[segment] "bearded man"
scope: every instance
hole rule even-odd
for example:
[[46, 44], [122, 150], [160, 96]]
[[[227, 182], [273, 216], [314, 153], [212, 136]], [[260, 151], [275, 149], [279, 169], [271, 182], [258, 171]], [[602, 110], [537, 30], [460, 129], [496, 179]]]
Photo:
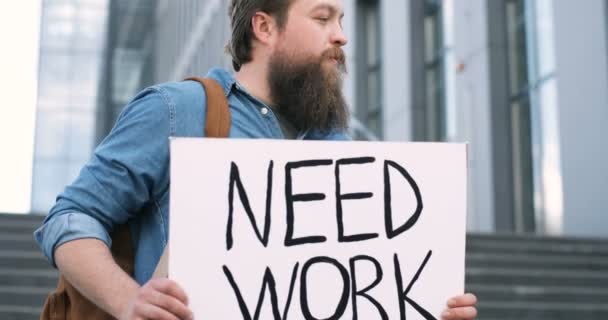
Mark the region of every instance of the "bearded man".
[[[178, 284], [169, 279], [150, 279], [167, 242], [169, 197], [169, 137], [200, 137], [204, 131], [206, 110], [205, 93], [194, 80], [152, 86], [139, 93], [124, 109], [111, 132], [98, 147], [75, 181], [60, 194], [41, 228], [35, 232], [35, 238], [50, 262], [86, 297], [112, 316], [121, 319], [192, 319], [186, 294]], [[342, 93], [342, 77], [346, 70], [342, 47], [348, 43], [342, 29], [343, 8], [341, 0], [232, 0], [230, 10], [232, 37], [228, 47], [236, 73], [217, 68], [210, 70], [207, 76], [220, 84], [228, 101], [231, 118], [229, 138], [297, 139], [306, 140], [347, 140], [348, 109]], [[134, 279], [126, 273], [115, 263], [110, 251], [110, 233], [116, 225], [129, 224], [135, 248]], [[472, 319], [476, 317], [475, 296], [468, 294], [451, 298], [443, 319]]]

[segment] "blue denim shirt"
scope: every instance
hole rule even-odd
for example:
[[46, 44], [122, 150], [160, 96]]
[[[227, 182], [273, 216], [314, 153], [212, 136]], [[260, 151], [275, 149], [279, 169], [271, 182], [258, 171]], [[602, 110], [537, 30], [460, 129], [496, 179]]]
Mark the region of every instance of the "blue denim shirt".
[[[185, 81], [152, 86], [142, 91], [125, 107], [111, 132], [96, 149], [92, 157], [82, 169], [75, 181], [60, 194], [41, 227], [34, 234], [35, 239], [50, 262], [55, 267], [53, 251], [63, 243], [81, 238], [96, 238], [111, 246], [109, 234], [115, 226], [128, 222], [131, 230], [135, 252], [135, 280], [142, 285], [150, 279], [168, 239], [168, 219], [170, 180], [169, 173], [169, 137], [203, 137], [206, 111], [204, 88], [197, 82]], [[283, 135], [276, 117], [266, 105], [246, 92], [228, 71], [216, 68], [211, 70], [207, 76], [215, 79], [222, 85], [229, 103], [231, 115], [230, 137], [241, 138], [258, 138], [281, 139]], [[346, 133], [336, 132], [325, 135], [313, 132], [304, 132], [299, 135], [298, 139], [331, 140], [348, 140]]]

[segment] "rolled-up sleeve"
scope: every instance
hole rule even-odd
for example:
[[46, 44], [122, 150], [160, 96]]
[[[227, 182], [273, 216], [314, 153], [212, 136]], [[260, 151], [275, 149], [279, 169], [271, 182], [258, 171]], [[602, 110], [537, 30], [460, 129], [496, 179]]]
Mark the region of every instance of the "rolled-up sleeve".
[[140, 211], [152, 199], [168, 188], [169, 148], [169, 139], [173, 118], [174, 106], [167, 94], [158, 86], [141, 91], [124, 109], [111, 132], [96, 149], [92, 157], [82, 169], [75, 181], [60, 194], [41, 227], [34, 232], [34, 238], [51, 264], [55, 266], [54, 251], [57, 247], [69, 241], [86, 238], [98, 239], [111, 246], [110, 233], [114, 226], [124, 223]]

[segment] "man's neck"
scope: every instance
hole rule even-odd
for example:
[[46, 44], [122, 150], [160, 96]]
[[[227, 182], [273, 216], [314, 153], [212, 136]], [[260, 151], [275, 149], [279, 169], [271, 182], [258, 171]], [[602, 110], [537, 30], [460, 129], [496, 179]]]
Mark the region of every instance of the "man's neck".
[[235, 74], [235, 78], [238, 82], [241, 85], [252, 95], [256, 98], [269, 105], [275, 105], [271, 98], [269, 84], [268, 86], [267, 72], [266, 68], [258, 64], [249, 63], [242, 66], [240, 70]]

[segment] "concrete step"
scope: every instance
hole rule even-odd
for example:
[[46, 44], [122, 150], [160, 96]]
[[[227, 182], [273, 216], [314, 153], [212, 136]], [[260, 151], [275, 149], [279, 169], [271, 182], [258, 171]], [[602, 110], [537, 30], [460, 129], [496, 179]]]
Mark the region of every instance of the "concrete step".
[[537, 243], [551, 243], [555, 242], [564, 243], [587, 243], [600, 245], [604, 245], [608, 244], [608, 238], [587, 237], [565, 236], [560, 236], [542, 235], [531, 233], [482, 233], [468, 232], [466, 236], [467, 242], [483, 241], [488, 240], [496, 240], [506, 242], [514, 242], [527, 241]]
[[536, 243], [512, 243], [488, 240], [483, 242], [469, 243], [466, 246], [466, 253], [483, 253], [487, 252], [492, 253], [499, 253], [508, 254], [523, 253], [543, 255], [551, 255], [557, 254], [582, 257], [592, 255], [599, 257], [608, 257], [608, 247], [590, 244], [560, 244], [556, 243], [552, 244]]
[[45, 217], [45, 215], [33, 214], [18, 214], [0, 213], [0, 221], [42, 221]]
[[475, 285], [467, 285], [466, 291], [475, 293], [480, 301], [517, 302], [534, 302], [545, 303], [552, 302], [575, 303], [599, 303], [608, 304], [608, 288], [579, 287], [569, 286], [544, 286], [522, 285], [494, 285], [479, 284]]
[[16, 306], [5, 304], [0, 301], [0, 319], [5, 320], [38, 320], [40, 317], [41, 308], [30, 307]]
[[50, 292], [54, 291], [54, 288], [37, 287], [19, 286], [0, 286], [0, 300], [4, 304], [19, 306], [41, 308], [43, 305], [46, 298]]
[[480, 301], [478, 306], [479, 308], [479, 320], [495, 319], [508, 320], [575, 320], [604, 320], [608, 319], [608, 305], [597, 303], [561, 303], [513, 302], [488, 302]]
[[56, 270], [49, 267], [45, 269], [27, 269], [23, 268], [19, 269], [13, 268], [0, 268], [0, 286], [30, 286], [51, 287], [57, 286], [58, 274]]
[[543, 237], [527, 235], [514, 235], [510, 236], [506, 235], [498, 235], [494, 236], [488, 235], [468, 235], [467, 240], [466, 249], [468, 253], [483, 253], [487, 252], [494, 253], [520, 253], [543, 254], [555, 254], [576, 255], [580, 256], [589, 255], [608, 257], [608, 240], [604, 239], [600, 240], [596, 239], [570, 238]]
[[15, 250], [34, 251], [38, 251], [40, 250], [35, 241], [32, 233], [14, 232], [2, 232], [0, 235], [0, 250]]
[[526, 269], [504, 268], [466, 268], [466, 278], [465, 282], [469, 285], [505, 285], [503, 284], [516, 285], [551, 286], [583, 286], [597, 288], [608, 288], [608, 273], [599, 271], [579, 271], [546, 269]]
[[488, 240], [469, 243], [466, 244], [466, 252], [490, 252], [513, 253], [528, 253], [551, 254], [561, 254], [582, 256], [587, 255], [603, 256], [604, 257], [608, 256], [608, 246], [584, 243], [553, 243], [531, 242], [526, 241], [518, 242], [503, 242], [495, 240]]
[[35, 240], [33, 234], [29, 233], [19, 232], [2, 232], [0, 235], [0, 241], [8, 240], [13, 241], [27, 241], [31, 242]]
[[42, 223], [42, 221], [33, 220], [29, 221], [25, 221], [13, 220], [5, 221], [0, 219], [0, 233], [9, 232], [20, 232], [33, 233], [33, 231], [40, 227]]
[[0, 214], [0, 234], [11, 233], [33, 234], [34, 231], [41, 226], [44, 218], [44, 216], [38, 215], [24, 215], [4, 214]]
[[29, 269], [46, 269], [51, 267], [45, 256], [39, 251], [24, 251], [4, 250], [0, 250], [0, 267], [24, 268]]
[[608, 257], [582, 256], [574, 256], [554, 254], [549, 254], [513, 253], [507, 254], [503, 253], [477, 252], [469, 252], [466, 256], [466, 266], [476, 268], [529, 268], [531, 269], [536, 268], [549, 269], [553, 268], [574, 270], [575, 269], [603, 271], [608, 271]]

